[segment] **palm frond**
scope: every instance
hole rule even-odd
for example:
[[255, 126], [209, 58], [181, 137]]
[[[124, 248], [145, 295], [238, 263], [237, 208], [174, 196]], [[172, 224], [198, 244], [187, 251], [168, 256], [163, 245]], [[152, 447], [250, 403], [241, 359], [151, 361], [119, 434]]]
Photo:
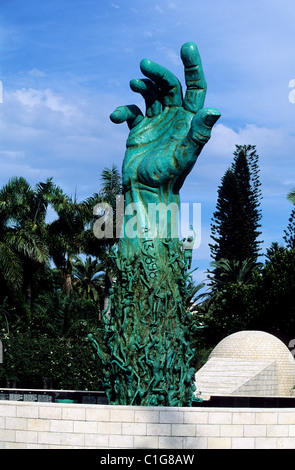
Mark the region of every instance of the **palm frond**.
[[287, 198], [291, 203], [295, 204], [295, 187], [293, 190], [288, 193]]
[[20, 259], [17, 255], [7, 244], [0, 241], [0, 270], [3, 277], [9, 286], [13, 288], [20, 288], [22, 284], [23, 278], [23, 273], [22, 264]]

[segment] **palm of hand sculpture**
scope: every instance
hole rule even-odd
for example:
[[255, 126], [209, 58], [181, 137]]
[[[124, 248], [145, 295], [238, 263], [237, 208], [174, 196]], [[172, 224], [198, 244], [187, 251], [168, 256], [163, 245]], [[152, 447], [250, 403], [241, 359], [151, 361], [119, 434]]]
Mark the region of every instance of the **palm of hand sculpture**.
[[177, 195], [186, 177], [192, 169], [203, 147], [210, 138], [213, 125], [220, 118], [220, 112], [214, 108], [203, 108], [206, 92], [206, 83], [199, 53], [197, 47], [194, 43], [190, 42], [184, 44], [181, 49], [181, 58], [184, 65], [186, 89], [185, 97], [183, 97], [181, 84], [175, 75], [165, 68], [147, 59], [143, 59], [140, 65], [141, 71], [148, 79], [141, 79], [131, 80], [130, 85], [132, 90], [141, 94], [145, 100], [146, 108], [146, 117], [136, 105], [123, 106], [116, 109], [110, 116], [111, 120], [116, 123], [127, 122], [130, 129], [123, 165], [123, 181], [125, 192], [132, 191], [131, 201], [143, 199], [138, 195], [138, 190], [145, 193], [145, 199], [148, 192], [153, 194], [152, 200], [157, 201], [162, 200], [167, 202], [169, 195]]

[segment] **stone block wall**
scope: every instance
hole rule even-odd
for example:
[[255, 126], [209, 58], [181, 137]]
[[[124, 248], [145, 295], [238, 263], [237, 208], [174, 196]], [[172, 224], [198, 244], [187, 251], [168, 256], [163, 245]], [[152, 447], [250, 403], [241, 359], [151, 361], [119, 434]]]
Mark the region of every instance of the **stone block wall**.
[[2, 401], [0, 405], [0, 449], [17, 448], [66, 448], [139, 449], [216, 449], [220, 448], [235, 449], [249, 448], [254, 449], [270, 448], [274, 449], [285, 448], [295, 449], [295, 408], [210, 408], [202, 407], [190, 408], [144, 407], [44, 403]]

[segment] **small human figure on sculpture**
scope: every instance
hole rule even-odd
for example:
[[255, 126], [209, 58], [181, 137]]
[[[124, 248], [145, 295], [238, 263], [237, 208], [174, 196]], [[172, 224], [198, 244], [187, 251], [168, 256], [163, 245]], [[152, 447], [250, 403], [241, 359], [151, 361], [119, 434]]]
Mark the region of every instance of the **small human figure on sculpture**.
[[182, 247], [184, 255], [184, 260], [188, 270], [191, 269], [192, 255], [192, 253], [196, 236], [195, 232], [193, 229], [192, 224], [190, 227], [190, 230], [192, 230], [194, 235], [193, 236], [191, 235], [187, 237], [187, 239], [184, 238], [183, 240]]

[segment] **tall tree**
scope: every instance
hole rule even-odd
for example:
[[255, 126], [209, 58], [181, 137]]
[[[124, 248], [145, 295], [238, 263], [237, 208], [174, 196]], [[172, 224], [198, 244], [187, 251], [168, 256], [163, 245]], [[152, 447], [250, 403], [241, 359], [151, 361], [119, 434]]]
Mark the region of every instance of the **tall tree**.
[[103, 201], [108, 202], [112, 207], [115, 212], [116, 208], [116, 196], [121, 194], [123, 189], [122, 186], [122, 177], [116, 165], [112, 165], [112, 168], [104, 168], [102, 172], [100, 180], [101, 182], [101, 187], [99, 193]]
[[74, 288], [79, 294], [80, 297], [87, 300], [91, 299], [97, 303], [100, 300], [103, 289], [103, 278], [104, 264], [99, 262], [97, 259], [93, 259], [89, 256], [83, 261], [82, 257], [75, 256], [74, 261], [73, 267], [74, 283], [73, 281]]
[[259, 209], [259, 205], [261, 197], [259, 176], [258, 159], [255, 146], [247, 145], [242, 146], [236, 146], [236, 150], [234, 153], [234, 160], [230, 168], [225, 172], [218, 190], [218, 196], [216, 210], [213, 215], [211, 227], [212, 233], [211, 237], [215, 243], [210, 245], [212, 259], [217, 262], [221, 259], [227, 259], [231, 261], [243, 261], [249, 259], [256, 261], [259, 253], [259, 246], [262, 242], [258, 241], [261, 213]]
[[248, 145], [244, 145], [242, 146], [236, 146], [236, 150], [234, 153], [234, 161], [232, 165], [232, 168], [237, 178], [241, 200], [241, 208], [243, 212], [243, 226], [244, 243], [241, 245], [244, 251], [240, 258], [241, 259], [251, 258], [255, 260], [258, 255], [262, 241], [259, 241], [258, 238], [261, 233], [259, 230], [261, 217], [260, 201], [262, 197], [260, 187], [261, 185], [259, 177], [258, 155], [256, 152], [256, 146]]
[[242, 214], [240, 210], [241, 205], [240, 200], [240, 196], [237, 178], [232, 169], [228, 169], [222, 178], [220, 187], [218, 189], [218, 196], [216, 210], [214, 213], [211, 226], [211, 237], [216, 244], [209, 244], [212, 258], [216, 261], [223, 259], [238, 259], [240, 254], [240, 229], [242, 221]]
[[64, 193], [60, 187], [55, 186], [49, 196], [50, 203], [57, 214], [57, 218], [49, 224], [50, 246], [50, 252], [53, 260], [57, 268], [62, 272], [64, 277], [63, 288], [64, 293], [71, 293], [72, 287], [73, 257], [83, 252], [83, 240], [85, 228], [90, 218], [89, 206], [84, 202], [78, 202], [75, 195], [74, 199]]
[[38, 184], [33, 189], [23, 177], [18, 178], [14, 177], [0, 190], [0, 263], [2, 275], [5, 281], [8, 285], [13, 286], [17, 289], [21, 288], [26, 296], [29, 304], [31, 303], [31, 283], [35, 272], [43, 266], [44, 267], [48, 259], [49, 255], [47, 243], [46, 219], [47, 204], [45, 196], [49, 189], [50, 184], [50, 180]]
[[102, 259], [107, 265], [108, 259], [108, 255], [110, 248], [119, 240], [116, 237], [116, 213], [117, 207], [116, 200], [116, 196], [121, 195], [123, 190], [122, 187], [122, 178], [118, 169], [114, 164], [111, 168], [104, 168], [101, 174], [100, 181], [100, 187], [99, 192], [94, 194], [85, 201], [86, 204], [90, 213], [93, 214], [93, 210], [97, 203], [106, 203], [111, 206], [113, 213], [113, 238], [102, 238], [98, 239], [94, 237], [93, 231], [94, 225], [97, 219], [92, 216], [86, 229], [83, 236], [84, 246], [84, 251], [87, 255]]
[[110, 297], [110, 289], [112, 288], [114, 280], [114, 275], [112, 271], [112, 267], [109, 256], [111, 248], [118, 242], [118, 238], [116, 238], [116, 196], [121, 195], [123, 190], [121, 174], [116, 166], [112, 164], [112, 167], [103, 169], [100, 180], [100, 188], [99, 195], [101, 199], [100, 201], [108, 203], [112, 207], [113, 215], [113, 220], [114, 238], [106, 239], [101, 239], [101, 246], [104, 249], [100, 251], [100, 258], [105, 266], [105, 278], [104, 311], [108, 311], [110, 303], [109, 299]]

